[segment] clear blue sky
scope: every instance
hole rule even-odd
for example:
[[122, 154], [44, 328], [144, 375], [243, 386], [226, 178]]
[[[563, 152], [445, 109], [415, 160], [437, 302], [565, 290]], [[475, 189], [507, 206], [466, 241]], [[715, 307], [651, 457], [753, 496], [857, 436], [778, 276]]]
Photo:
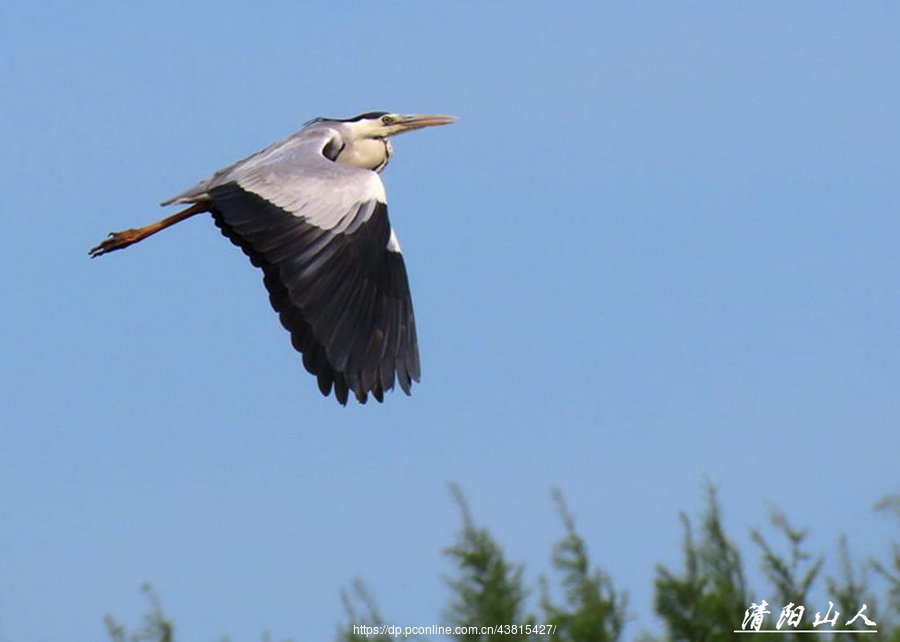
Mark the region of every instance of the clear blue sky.
[[[439, 575], [451, 569], [439, 551], [451, 542], [460, 520], [444, 483], [459, 482], [475, 513], [533, 579], [550, 569], [550, 547], [563, 534], [547, 490], [561, 488], [592, 556], [631, 596], [631, 636], [652, 627], [652, 582], [655, 563], [680, 564], [678, 510], [699, 511], [705, 478], [719, 485], [729, 532], [749, 551], [747, 528], [763, 525], [773, 503], [811, 532], [813, 546], [833, 554], [842, 532], [857, 556], [884, 555], [895, 525], [871, 510], [878, 497], [897, 490], [900, 395], [900, 259], [899, 7], [894, 3], [611, 3], [599, 6], [528, 3], [68, 3], [12, 1], [0, 7], [0, 174], [3, 178], [0, 358], [0, 642], [102, 640], [104, 612], [135, 624], [144, 609], [139, 584], [152, 581], [177, 625], [178, 640], [256, 640], [264, 630], [301, 640], [329, 640], [341, 615], [339, 588], [362, 576], [390, 622], [414, 626], [438, 623], [448, 593]], [[206, 218], [193, 219], [122, 253], [90, 261], [86, 251], [108, 232], [143, 224], [164, 213], [156, 203], [321, 115], [350, 116], [366, 110], [455, 113], [458, 124], [399, 137], [384, 181], [408, 266], [418, 322], [423, 376], [411, 399], [395, 392], [384, 404], [342, 408], [320, 395], [269, 306], [260, 275]]]

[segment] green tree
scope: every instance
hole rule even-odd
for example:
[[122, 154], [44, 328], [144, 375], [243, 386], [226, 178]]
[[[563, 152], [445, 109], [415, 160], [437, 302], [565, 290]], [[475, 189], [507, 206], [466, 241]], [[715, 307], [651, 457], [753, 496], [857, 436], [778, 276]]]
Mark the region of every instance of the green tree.
[[576, 531], [574, 520], [559, 490], [553, 489], [552, 497], [566, 532], [566, 536], [555, 545], [552, 558], [553, 566], [562, 577], [561, 582], [565, 598], [563, 605], [554, 604], [550, 597], [547, 578], [541, 580], [541, 605], [545, 615], [545, 622], [557, 627], [550, 639], [571, 642], [617, 642], [620, 638], [626, 622], [627, 597], [623, 594], [618, 594], [610, 577], [600, 569], [591, 570], [585, 542]]
[[487, 530], [476, 526], [464, 495], [457, 485], [451, 484], [450, 489], [461, 512], [462, 526], [455, 543], [443, 551], [457, 567], [457, 576], [445, 578], [453, 594], [446, 616], [451, 626], [464, 627], [468, 632], [453, 636], [467, 642], [513, 642], [530, 639], [525, 633], [506, 634], [495, 632], [481, 632], [484, 625], [516, 624], [534, 624], [534, 617], [525, 613], [526, 592], [522, 582], [523, 567], [507, 561], [500, 547]]
[[[809, 642], [801, 632], [811, 630], [817, 605], [809, 604], [814, 590], [825, 589], [840, 613], [839, 629], [865, 606], [864, 616], [878, 623], [879, 641], [900, 642], [900, 628], [890, 625], [900, 614], [900, 544], [893, 543], [889, 561], [853, 560], [846, 537], [839, 540], [836, 577], [823, 575], [825, 556], [812, 554], [807, 548], [807, 532], [792, 525], [784, 514], [774, 509], [768, 519], [775, 532], [775, 543], [754, 528], [749, 533], [759, 552], [759, 564], [767, 584], [759, 594], [752, 591], [745, 578], [742, 556], [725, 531], [716, 490], [710, 485], [696, 532], [690, 517], [680, 512], [683, 529], [683, 568], [677, 571], [657, 565], [655, 583], [655, 612], [666, 630], [661, 636], [641, 635], [642, 642], [716, 642], [733, 639], [751, 602], [762, 602], [758, 594], [770, 602], [763, 628], [776, 628], [784, 605], [809, 606], [797, 626], [782, 622], [787, 633], [754, 635], [754, 641]], [[524, 564], [510, 562], [488, 529], [477, 525], [460, 487], [451, 484], [450, 491], [461, 513], [461, 527], [452, 545], [443, 551], [454, 567], [445, 578], [451, 593], [445, 612], [447, 625], [467, 628], [449, 637], [463, 641], [620, 642], [627, 624], [625, 593], [617, 590], [611, 578], [599, 568], [592, 568], [586, 542], [577, 532], [574, 518], [558, 490], [551, 493], [565, 533], [553, 548], [551, 563], [557, 587], [545, 576], [540, 576], [540, 597], [534, 611], [528, 603], [532, 590], [523, 580]], [[341, 592], [346, 620], [337, 628], [336, 642], [393, 642], [397, 639], [380, 630], [386, 623], [361, 580], [355, 580], [349, 589]], [[174, 642], [174, 629], [150, 585], [142, 587], [151, 607], [141, 626], [131, 634], [114, 617], [105, 617], [111, 642]], [[871, 572], [888, 587], [882, 610], [869, 582]], [[900, 517], [900, 495], [883, 499], [876, 508]], [[523, 624], [550, 624], [553, 633], [541, 635], [524, 631]], [[837, 630], [828, 635], [828, 640], [858, 642], [859, 636]], [[499, 632], [485, 627], [511, 624], [520, 628]], [[859, 617], [852, 628], [862, 629], [867, 625]]]
[[[890, 615], [895, 623], [900, 621], [900, 543], [893, 541], [891, 545], [891, 558], [887, 564], [877, 560], [870, 560], [869, 565], [880, 578], [887, 583], [886, 615]], [[876, 510], [888, 513], [900, 521], [900, 495], [890, 495], [885, 497], [876, 504]], [[889, 642], [900, 642], [900, 627], [895, 627], [890, 631]], [[879, 620], [879, 625], [883, 624]]]
[[352, 584], [350, 591], [341, 590], [341, 598], [348, 623], [339, 625], [336, 638], [337, 642], [392, 642], [394, 638], [386, 633], [382, 633], [386, 624], [375, 603], [361, 579], [357, 578]]
[[764, 575], [770, 581], [771, 591], [767, 594], [773, 603], [771, 618], [777, 623], [781, 621], [782, 608], [787, 608], [801, 617], [799, 625], [793, 626], [790, 619], [791, 613], [786, 613], [785, 621], [782, 625], [787, 631], [789, 626], [797, 630], [813, 630], [813, 619], [805, 611], [809, 601], [810, 590], [818, 578], [825, 560], [824, 554], [815, 558], [805, 550], [804, 543], [807, 537], [807, 531], [792, 527], [783, 513], [774, 508], [770, 514], [770, 523], [787, 541], [789, 550], [787, 559], [779, 554], [758, 529], [751, 529], [751, 538], [762, 551], [761, 565]]
[[174, 642], [174, 628], [172, 624], [163, 612], [161, 603], [150, 584], [145, 582], [142, 586], [142, 591], [150, 602], [150, 611], [145, 615], [143, 626], [129, 635], [123, 625], [110, 615], [106, 615], [104, 619], [110, 638], [115, 642]]
[[680, 516], [684, 529], [683, 545], [684, 569], [681, 573], [675, 573], [661, 565], [657, 567], [655, 609], [666, 625], [669, 640], [673, 642], [718, 642], [733, 639], [734, 624], [750, 603], [740, 555], [736, 547], [725, 535], [715, 488], [710, 485], [707, 490], [707, 508], [701, 520], [701, 541], [696, 542], [690, 518], [682, 512]]

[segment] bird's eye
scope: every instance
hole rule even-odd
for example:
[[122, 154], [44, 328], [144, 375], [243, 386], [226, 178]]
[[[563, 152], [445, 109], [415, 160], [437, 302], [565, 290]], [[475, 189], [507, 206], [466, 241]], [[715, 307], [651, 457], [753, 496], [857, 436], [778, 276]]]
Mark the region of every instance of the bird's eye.
[[390, 125], [394, 123], [395, 121], [394, 117], [390, 115], [384, 115], [381, 119], [382, 123], [385, 125]]

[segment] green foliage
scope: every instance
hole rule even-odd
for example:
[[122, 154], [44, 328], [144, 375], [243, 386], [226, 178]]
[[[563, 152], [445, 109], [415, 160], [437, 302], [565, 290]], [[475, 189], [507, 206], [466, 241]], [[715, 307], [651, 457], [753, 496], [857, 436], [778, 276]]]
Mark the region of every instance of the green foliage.
[[106, 615], [104, 619], [109, 634], [113, 642], [174, 642], [174, 627], [163, 612], [161, 604], [150, 584], [146, 583], [142, 585], [142, 591], [150, 602], [151, 609], [144, 618], [143, 626], [129, 635], [123, 625], [110, 615]]
[[[900, 543], [893, 541], [891, 545], [891, 559], [887, 564], [874, 560], [870, 560], [870, 566], [879, 577], [887, 583], [886, 613], [892, 617], [894, 623], [900, 621]], [[900, 522], [900, 495], [890, 495], [885, 497], [876, 504], [876, 510], [890, 513]], [[888, 636], [889, 642], [900, 642], [900, 627], [895, 627]]]
[[750, 603], [739, 552], [725, 535], [715, 488], [709, 486], [707, 492], [707, 507], [701, 521], [701, 539], [696, 544], [691, 521], [685, 513], [680, 514], [684, 529], [683, 549], [684, 557], [684, 570], [677, 574], [661, 565], [657, 567], [655, 608], [657, 613], [666, 623], [669, 638], [673, 642], [723, 642], [734, 638], [735, 623]]
[[[878, 561], [872, 561], [872, 567], [888, 584], [888, 598], [890, 606], [895, 613], [900, 613], [900, 543], [894, 541], [891, 546], [891, 561], [887, 566]], [[891, 495], [880, 500], [876, 506], [876, 510], [892, 513], [900, 521], [900, 495]]]
[[[846, 538], [839, 539], [837, 577], [822, 577], [825, 555], [812, 555], [806, 547], [807, 531], [792, 526], [784, 514], [774, 509], [769, 518], [779, 543], [774, 545], [757, 529], [750, 530], [751, 539], [759, 549], [761, 569], [768, 585], [757, 599], [746, 583], [741, 554], [726, 534], [716, 490], [710, 485], [697, 530], [686, 513], [679, 514], [683, 527], [683, 568], [677, 571], [657, 565], [655, 584], [655, 610], [666, 630], [660, 638], [645, 633], [637, 638], [645, 642], [717, 642], [734, 639], [750, 604], [768, 600], [763, 629], [781, 628], [781, 634], [754, 634], [754, 641], [809, 642], [801, 632], [812, 630], [816, 611], [824, 612], [811, 593], [823, 587], [841, 616], [827, 638], [835, 642], [857, 642], [858, 636], [839, 630], [865, 606], [864, 617], [878, 623], [879, 641], [900, 642], [900, 627], [890, 626], [900, 618], [900, 543], [893, 543], [889, 561], [854, 561]], [[476, 525], [467, 501], [458, 486], [452, 484], [449, 489], [461, 513], [461, 527], [452, 545], [443, 550], [453, 569], [445, 578], [451, 594], [445, 613], [446, 626], [463, 628], [448, 637], [456, 640], [486, 642], [620, 642], [627, 624], [626, 597], [602, 569], [591, 567], [587, 544], [577, 532], [574, 519], [559, 491], [552, 491], [552, 497], [565, 534], [554, 546], [551, 561], [558, 587], [541, 575], [537, 614], [529, 605], [530, 588], [523, 581], [524, 565], [510, 562], [487, 528]], [[337, 628], [336, 642], [394, 642], [400, 639], [387, 634], [383, 617], [360, 579], [341, 592], [346, 620]], [[151, 586], [143, 586], [151, 607], [140, 628], [129, 634], [124, 626], [109, 615], [105, 619], [111, 642], [174, 642], [174, 630]], [[782, 608], [790, 604], [809, 607], [796, 627], [781, 618]], [[869, 581], [871, 572], [888, 587], [883, 611], [875, 598]], [[900, 518], [900, 496], [888, 496], [876, 507]], [[549, 625], [551, 632], [526, 631], [524, 625]], [[865, 629], [864, 618], [859, 617], [851, 628]], [[503, 632], [485, 627], [511, 624]]]
[[523, 633], [508, 634], [492, 632], [484, 633], [479, 630], [485, 625], [504, 624], [534, 624], [534, 618], [525, 614], [526, 591], [523, 587], [522, 578], [523, 566], [508, 563], [500, 547], [486, 529], [476, 527], [466, 500], [458, 486], [451, 484], [450, 489], [461, 512], [462, 527], [455, 544], [443, 551], [454, 563], [459, 571], [458, 576], [445, 578], [454, 595], [446, 612], [450, 625], [478, 631], [454, 635], [455, 639], [471, 642], [513, 642], [530, 639]]
[[[820, 576], [825, 559], [824, 554], [814, 558], [804, 547], [808, 532], [792, 527], [782, 512], [773, 509], [769, 520], [777, 532], [787, 540], [789, 550], [786, 557], [778, 554], [758, 530], [751, 530], [751, 536], [762, 552], [762, 569], [771, 586], [769, 593], [773, 601], [769, 623], [766, 628], [773, 628], [791, 631], [814, 631], [815, 613], [827, 613], [827, 608], [820, 609], [813, 608], [814, 598], [809, 594]], [[858, 571], [852, 564], [846, 539], [841, 537], [839, 548], [840, 578], [826, 577], [827, 594], [833, 601], [835, 610], [844, 615], [839, 621], [842, 627], [867, 601], [867, 616], [873, 615], [874, 601], [868, 593], [864, 567]], [[806, 606], [799, 624], [794, 626], [782, 614], [782, 608]], [[829, 633], [829, 639], [839, 642], [853, 640], [855, 635], [838, 630]], [[782, 634], [777, 639], [790, 641], [803, 639], [801, 634]], [[859, 620], [852, 628], [864, 628]]]
[[[129, 634], [125, 626], [111, 615], [107, 614], [103, 619], [112, 642], [174, 642], [174, 627], [163, 611], [161, 603], [152, 587], [149, 583], [144, 583], [141, 589], [150, 603], [150, 610], [144, 617], [143, 626]], [[262, 642], [271, 642], [270, 635], [263, 633]], [[229, 642], [228, 638], [224, 636], [220, 638], [220, 642]]]
[[542, 578], [541, 605], [545, 615], [544, 622], [557, 626], [551, 639], [575, 642], [614, 642], [619, 641], [625, 624], [627, 599], [624, 594], [618, 595], [610, 577], [599, 568], [591, 571], [585, 542], [576, 531], [574, 521], [560, 491], [553, 489], [552, 496], [567, 535], [555, 545], [552, 559], [554, 568], [561, 574], [565, 598], [564, 605], [557, 605], [551, 600], [546, 579]]
[[[807, 531], [792, 527], [783, 513], [774, 508], [770, 515], [770, 522], [777, 532], [784, 536], [789, 546], [788, 558], [784, 558], [775, 551], [759, 530], [751, 529], [751, 537], [762, 552], [761, 566], [764, 574], [769, 581], [772, 589], [767, 595], [772, 602], [769, 628], [778, 628], [778, 624], [784, 619], [781, 625], [786, 630], [813, 630], [813, 613], [806, 613], [806, 606], [811, 604], [809, 598], [810, 590], [819, 576], [825, 559], [823, 554], [813, 560], [812, 555], [804, 549], [804, 543], [807, 537]], [[789, 623], [790, 612], [782, 614], [782, 609], [793, 609], [803, 606], [801, 621], [795, 626]]]
[[[789, 559], [785, 559], [777, 554], [758, 529], [751, 530], [751, 538], [762, 550], [762, 569], [774, 590], [774, 596], [780, 605], [792, 603], [802, 605], [808, 603], [809, 592], [820, 572], [825, 559], [822, 554], [810, 563], [812, 556], [804, 550], [803, 544], [807, 536], [807, 531], [793, 528], [781, 511], [773, 509], [770, 516], [771, 523], [789, 542]], [[801, 566], [808, 566], [801, 579], [798, 576]]]
[[[826, 577], [827, 593], [834, 602], [835, 608], [843, 614], [841, 621], [845, 623], [852, 619], [865, 604], [866, 608], [864, 615], [870, 618], [880, 618], [877, 613], [878, 609], [874, 597], [868, 589], [867, 569], [865, 565], [857, 567], [851, 559], [846, 537], [841, 536], [839, 546], [840, 578]], [[848, 633], [838, 633], [833, 639], [849, 642], [858, 637]], [[866, 629], [864, 623], [860, 618], [850, 627], [845, 628]]]
[[336, 642], [393, 642], [393, 637], [385, 633], [371, 633], [372, 630], [383, 629], [385, 622], [361, 579], [358, 578], [354, 580], [350, 591], [342, 590], [341, 597], [348, 623], [337, 628]]

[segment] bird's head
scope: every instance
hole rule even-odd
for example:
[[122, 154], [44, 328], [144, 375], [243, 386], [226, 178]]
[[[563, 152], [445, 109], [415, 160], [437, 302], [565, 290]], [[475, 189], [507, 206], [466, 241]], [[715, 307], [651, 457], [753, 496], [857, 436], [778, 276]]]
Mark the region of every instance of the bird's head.
[[455, 122], [457, 117], [441, 115], [407, 115], [384, 112], [368, 112], [349, 119], [318, 118], [308, 122], [307, 127], [325, 126], [332, 131], [327, 140], [323, 140], [322, 154], [329, 160], [339, 163], [380, 172], [386, 167], [392, 156], [392, 145], [389, 138], [400, 133], [431, 126], [444, 125]]
[[355, 138], [382, 139], [402, 133], [426, 127], [450, 124], [457, 120], [455, 116], [439, 115], [408, 115], [384, 112], [368, 112], [349, 119], [337, 120], [342, 123], [353, 132]]

